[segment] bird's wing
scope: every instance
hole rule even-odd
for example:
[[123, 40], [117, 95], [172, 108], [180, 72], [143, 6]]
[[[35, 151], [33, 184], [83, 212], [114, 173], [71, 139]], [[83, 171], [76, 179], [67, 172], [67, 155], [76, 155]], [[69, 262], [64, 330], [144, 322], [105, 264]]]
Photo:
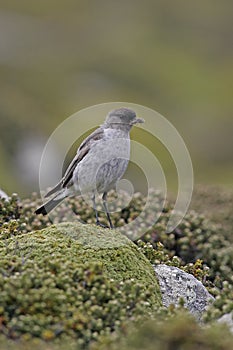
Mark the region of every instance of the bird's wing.
[[89, 151], [92, 143], [99, 140], [103, 138], [104, 132], [103, 128], [98, 128], [82, 142], [78, 150], [76, 155], [68, 167], [63, 177], [56, 186], [51, 189], [45, 196], [45, 197], [49, 197], [51, 195], [64, 188], [73, 184], [72, 181], [73, 174], [74, 170], [79, 162], [85, 158]]

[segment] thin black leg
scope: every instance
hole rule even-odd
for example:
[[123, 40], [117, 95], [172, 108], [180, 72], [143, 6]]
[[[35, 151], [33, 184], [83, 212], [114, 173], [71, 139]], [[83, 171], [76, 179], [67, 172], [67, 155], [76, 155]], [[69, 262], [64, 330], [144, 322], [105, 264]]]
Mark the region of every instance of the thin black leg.
[[104, 225], [99, 221], [98, 212], [96, 209], [95, 195], [94, 193], [92, 199], [93, 203], [93, 207], [95, 212], [96, 221], [96, 225], [98, 226], [102, 226], [101, 227], [105, 228], [107, 227], [108, 229], [108, 226]]
[[112, 229], [114, 228], [111, 220], [107, 205], [107, 192], [104, 192], [102, 198], [103, 202], [103, 206], [107, 217], [109, 222], [110, 228]]
[[98, 216], [98, 211], [96, 209], [95, 194], [93, 194], [92, 200], [93, 204], [93, 208], [95, 212], [96, 221], [96, 225], [100, 225], [99, 219]]

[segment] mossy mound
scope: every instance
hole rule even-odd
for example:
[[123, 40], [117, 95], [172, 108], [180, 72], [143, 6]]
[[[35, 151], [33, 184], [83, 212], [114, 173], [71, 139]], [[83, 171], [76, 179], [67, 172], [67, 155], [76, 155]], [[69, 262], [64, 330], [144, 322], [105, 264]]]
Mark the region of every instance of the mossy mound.
[[[212, 214], [211, 203], [216, 199], [215, 209], [212, 224], [201, 212], [189, 211], [178, 227], [172, 233], [166, 234], [166, 228], [172, 209], [172, 202], [166, 202], [159, 219], [135, 245], [117, 232], [98, 228], [92, 225], [75, 224], [77, 230], [73, 230], [72, 225], [62, 224], [51, 226], [50, 218], [56, 223], [65, 221], [67, 210], [72, 209], [79, 219], [91, 224], [95, 221], [92, 209], [80, 198], [70, 198], [53, 212], [52, 217], [34, 215], [34, 209], [42, 203], [37, 194], [33, 194], [31, 198], [21, 200], [14, 194], [8, 201], [0, 200], [1, 251], [3, 255], [0, 271], [1, 284], [0, 291], [3, 285], [3, 299], [4, 312], [0, 312], [1, 332], [12, 338], [36, 337], [44, 339], [54, 339], [52, 347], [58, 339], [60, 344], [67, 344], [65, 338], [73, 339], [74, 348], [92, 343], [95, 339], [99, 345], [105, 337], [110, 344], [113, 340], [119, 346], [119, 338], [126, 335], [132, 320], [141, 322], [143, 317], [153, 313], [154, 318], [162, 317], [162, 321], [171, 316], [168, 311], [158, 306], [160, 299], [157, 292], [157, 282], [151, 269], [141, 253], [153, 264], [163, 263], [181, 268], [201, 280], [216, 299], [213, 305], [206, 314], [205, 319], [208, 324], [219, 317], [224, 313], [233, 311], [233, 284], [232, 279], [233, 259], [232, 240], [231, 236], [232, 228], [229, 210], [232, 199], [230, 193], [226, 198], [226, 207], [221, 207], [225, 197], [224, 192], [219, 203], [218, 194], [213, 199], [211, 195], [212, 190], [207, 189], [203, 196], [209, 201], [209, 218]], [[135, 194], [128, 206], [124, 210], [113, 213], [112, 218], [116, 227], [124, 225], [134, 220], [143, 209], [146, 199], [142, 194]], [[156, 210], [161, 199], [157, 191], [151, 193], [154, 205], [149, 210]], [[120, 209], [124, 194], [120, 194], [116, 203]], [[116, 199], [113, 193], [109, 193], [109, 201]], [[22, 305], [18, 310], [11, 305]], [[67, 350], [72, 345], [69, 339]], [[101, 223], [106, 223], [104, 215]], [[197, 204], [197, 209], [203, 208]], [[202, 202], [202, 193], [199, 200]], [[138, 260], [133, 260], [136, 255]]]
[[152, 267], [147, 259], [139, 250], [135, 244], [115, 230], [102, 229], [91, 225], [83, 225], [79, 223], [63, 223], [41, 230], [24, 234], [17, 231], [2, 230], [0, 238], [0, 298], [1, 302], [0, 315], [4, 332], [9, 338], [30, 337], [37, 337], [48, 340], [58, 337], [63, 338], [67, 336], [78, 339], [79, 345], [86, 346], [91, 340], [97, 340], [100, 335], [109, 334], [121, 328], [126, 320], [135, 320], [142, 315], [146, 315], [153, 312], [161, 304], [161, 300], [158, 284]]

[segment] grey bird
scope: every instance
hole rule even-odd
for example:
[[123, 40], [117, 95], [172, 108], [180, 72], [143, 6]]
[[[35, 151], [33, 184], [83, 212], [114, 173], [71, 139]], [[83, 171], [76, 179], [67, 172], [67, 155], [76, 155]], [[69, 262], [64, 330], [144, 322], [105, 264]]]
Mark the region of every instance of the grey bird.
[[101, 226], [96, 208], [95, 197], [97, 193], [102, 193], [103, 206], [109, 222], [110, 228], [113, 228], [112, 222], [110, 216], [107, 205], [107, 194], [110, 189], [114, 189], [117, 182], [123, 175], [127, 168], [130, 156], [130, 138], [129, 134], [131, 129], [135, 124], [144, 122], [144, 120], [137, 117], [135, 112], [128, 108], [120, 108], [109, 112], [104, 123], [83, 141], [77, 151], [76, 155], [68, 167], [63, 177], [58, 184], [47, 193], [45, 197], [52, 197], [35, 211], [36, 214], [41, 214], [45, 215], [53, 209], [62, 201], [67, 197], [77, 195], [90, 194], [92, 199], [96, 218], [96, 224]]

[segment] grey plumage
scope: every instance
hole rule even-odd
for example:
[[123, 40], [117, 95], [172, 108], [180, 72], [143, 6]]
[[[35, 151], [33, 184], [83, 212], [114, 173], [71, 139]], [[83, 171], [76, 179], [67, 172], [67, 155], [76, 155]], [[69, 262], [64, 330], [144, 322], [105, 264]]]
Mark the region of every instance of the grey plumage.
[[54, 196], [34, 212], [37, 214], [45, 214], [50, 212], [54, 208], [65, 198], [72, 195], [80, 195], [88, 193], [91, 194], [96, 215], [96, 223], [99, 224], [98, 214], [95, 208], [95, 193], [103, 193], [103, 203], [111, 228], [112, 224], [107, 208], [106, 199], [107, 192], [114, 187], [116, 183], [123, 175], [128, 165], [130, 154], [130, 138], [129, 133], [133, 125], [144, 122], [142, 119], [137, 119], [136, 114], [133, 110], [126, 108], [119, 108], [108, 113], [105, 122], [82, 142], [75, 157], [68, 167], [63, 177], [59, 183], [47, 193], [45, 197]]

